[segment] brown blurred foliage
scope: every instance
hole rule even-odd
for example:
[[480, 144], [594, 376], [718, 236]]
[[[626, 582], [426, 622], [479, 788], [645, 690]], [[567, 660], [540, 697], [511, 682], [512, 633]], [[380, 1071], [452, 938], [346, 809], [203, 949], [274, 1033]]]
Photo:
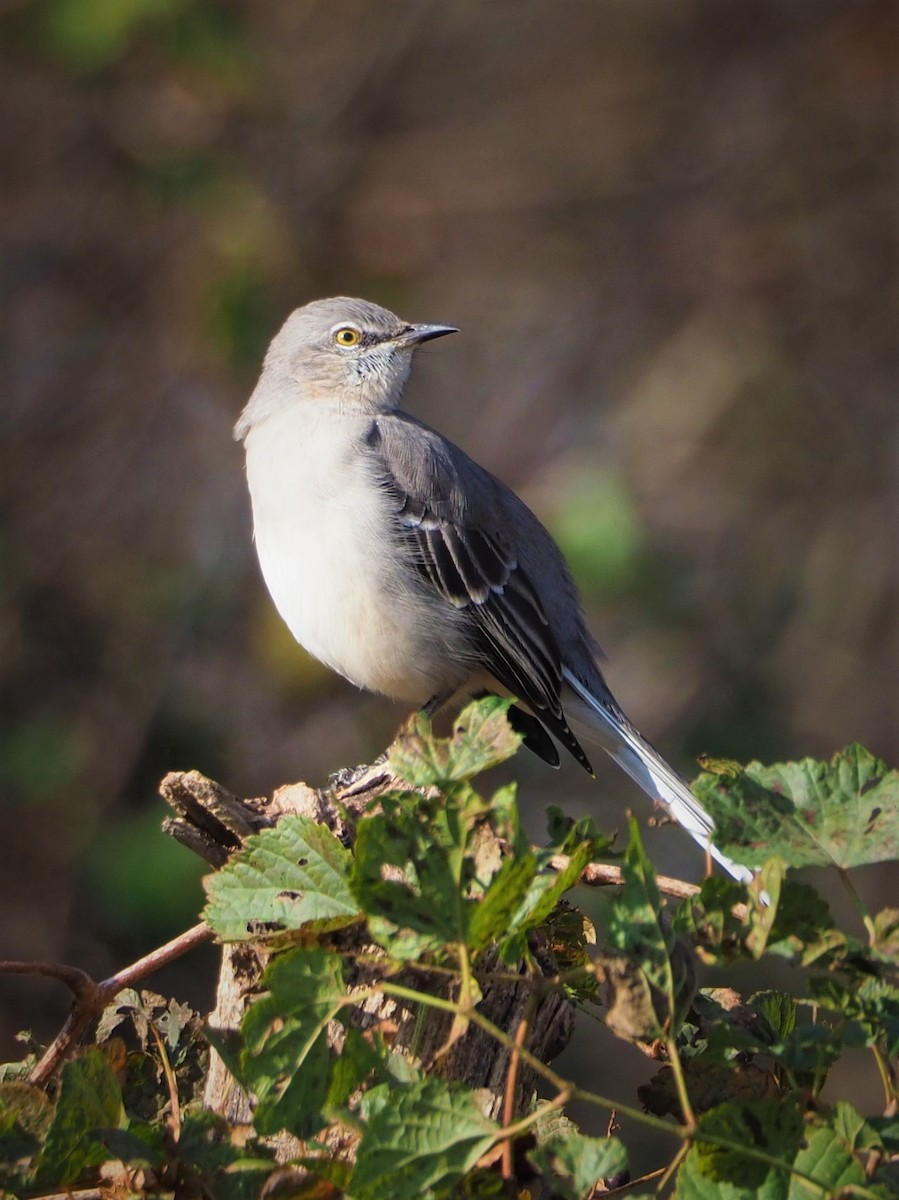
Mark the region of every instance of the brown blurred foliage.
[[[408, 404], [522, 491], [564, 542], [610, 662], [608, 679], [635, 721], [688, 771], [691, 751], [748, 757], [827, 755], [854, 738], [899, 765], [897, 555], [895, 72], [899, 9], [891, 2], [681, 0], [493, 0], [492, 4], [349, 0], [12, 0], [3, 12], [0, 219], [3, 240], [0, 746], [3, 955], [70, 959], [99, 972], [196, 918], [198, 870], [154, 832], [162, 813], [153, 788], [164, 770], [194, 766], [249, 794], [365, 759], [383, 747], [401, 714], [323, 674], [295, 648], [273, 614], [254, 565], [240, 453], [229, 435], [269, 339], [291, 307], [323, 294], [362, 294], [417, 320], [452, 321], [464, 334], [421, 355]], [[604, 773], [599, 788], [568, 766], [558, 777], [521, 759], [515, 766], [538, 800], [592, 808], [607, 826], [634, 797], [628, 785]], [[12, 1002], [11, 1028], [31, 1019], [34, 988]]]

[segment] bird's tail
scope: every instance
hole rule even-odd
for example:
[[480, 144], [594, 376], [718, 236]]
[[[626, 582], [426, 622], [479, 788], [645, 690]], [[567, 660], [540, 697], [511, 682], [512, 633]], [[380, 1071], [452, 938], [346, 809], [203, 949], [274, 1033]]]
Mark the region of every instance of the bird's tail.
[[671, 815], [728, 873], [741, 882], [751, 882], [754, 873], [744, 866], [731, 860], [715, 847], [711, 839], [714, 829], [713, 821], [693, 795], [686, 783], [628, 721], [614, 703], [606, 703], [592, 695], [583, 683], [566, 668], [564, 674], [566, 681], [581, 703], [568, 709], [572, 727], [586, 739], [598, 743], [631, 777], [650, 797], [663, 805]]

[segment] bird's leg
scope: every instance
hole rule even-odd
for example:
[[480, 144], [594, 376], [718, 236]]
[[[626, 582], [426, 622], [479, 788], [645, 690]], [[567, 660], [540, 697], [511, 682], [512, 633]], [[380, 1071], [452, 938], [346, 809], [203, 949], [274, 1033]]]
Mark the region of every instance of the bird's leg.
[[[354, 768], [343, 768], [329, 777], [328, 784], [331, 790], [338, 791], [344, 796], [351, 796], [385, 781], [389, 776], [389, 772], [378, 770], [387, 763], [389, 752], [385, 751], [371, 764], [362, 764]], [[453, 692], [443, 692], [436, 694], [423, 705], [421, 711], [431, 718], [452, 698]]]
[[431, 697], [422, 707], [421, 711], [429, 718], [433, 718], [436, 714], [453, 696], [454, 692], [440, 692]]
[[382, 770], [388, 759], [388, 754], [386, 750], [370, 764], [361, 764], [353, 768], [346, 767], [341, 769], [329, 776], [328, 781], [328, 787], [330, 791], [340, 792], [342, 796], [351, 796], [388, 779], [388, 772]]

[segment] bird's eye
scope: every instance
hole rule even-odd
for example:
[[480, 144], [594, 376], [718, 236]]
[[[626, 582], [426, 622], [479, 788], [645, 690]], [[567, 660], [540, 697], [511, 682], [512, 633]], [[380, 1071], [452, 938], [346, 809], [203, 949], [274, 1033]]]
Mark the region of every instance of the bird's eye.
[[339, 328], [335, 331], [334, 336], [335, 341], [342, 347], [351, 347], [357, 345], [361, 340], [361, 333], [356, 328], [349, 326]]

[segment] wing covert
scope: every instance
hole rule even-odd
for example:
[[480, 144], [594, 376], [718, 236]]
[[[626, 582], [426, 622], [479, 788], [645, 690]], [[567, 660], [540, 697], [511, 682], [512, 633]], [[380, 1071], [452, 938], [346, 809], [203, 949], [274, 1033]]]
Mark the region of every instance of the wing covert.
[[[526, 705], [591, 774], [591, 765], [568, 725], [561, 706], [563, 676], [560, 652], [538, 593], [519, 564], [514, 549], [476, 510], [500, 505], [501, 497], [495, 493], [501, 485], [442, 437], [402, 413], [376, 419], [384, 469], [382, 485], [395, 502], [397, 537], [404, 543], [418, 571], [447, 603], [470, 613], [474, 640], [481, 661], [498, 682]], [[403, 420], [402, 440], [389, 435], [390, 418]], [[473, 505], [472, 484], [477, 490]]]

